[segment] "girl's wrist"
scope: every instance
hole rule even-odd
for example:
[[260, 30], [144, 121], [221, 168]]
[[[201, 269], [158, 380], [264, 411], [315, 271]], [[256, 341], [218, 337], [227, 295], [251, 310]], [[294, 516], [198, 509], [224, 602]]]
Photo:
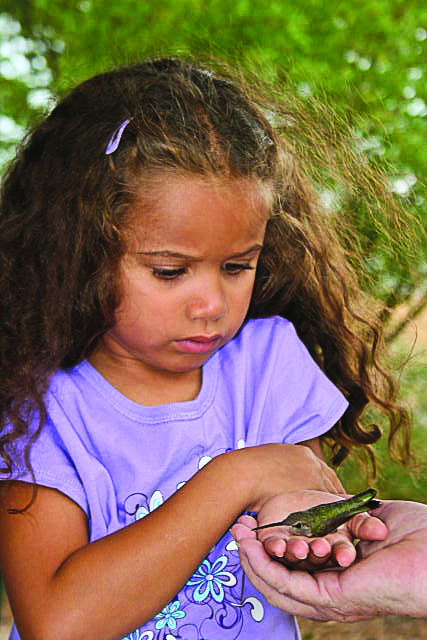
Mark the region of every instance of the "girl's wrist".
[[252, 447], [249, 448], [239, 449], [221, 455], [221, 465], [226, 469], [225, 473], [230, 475], [230, 490], [238, 497], [241, 504], [241, 511], [258, 511], [259, 507], [259, 498], [260, 480], [257, 473], [258, 469], [258, 465], [254, 464]]

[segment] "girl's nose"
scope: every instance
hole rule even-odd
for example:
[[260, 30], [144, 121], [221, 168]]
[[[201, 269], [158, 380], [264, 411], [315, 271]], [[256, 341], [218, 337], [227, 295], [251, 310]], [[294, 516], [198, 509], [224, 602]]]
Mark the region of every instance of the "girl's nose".
[[206, 284], [203, 289], [193, 295], [192, 299], [187, 303], [187, 314], [190, 320], [207, 320], [214, 321], [219, 320], [226, 314], [227, 306], [224, 292], [219, 282], [211, 282]]

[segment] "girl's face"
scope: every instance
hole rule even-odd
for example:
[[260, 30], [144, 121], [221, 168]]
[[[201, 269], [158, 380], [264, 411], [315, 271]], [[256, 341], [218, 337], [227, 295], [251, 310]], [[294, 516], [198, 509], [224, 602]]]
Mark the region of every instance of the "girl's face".
[[231, 339], [239, 329], [246, 315], [252, 294], [258, 257], [262, 247], [269, 210], [269, 193], [253, 181], [241, 179], [228, 180], [217, 178], [187, 177], [166, 174], [163, 181], [155, 180], [153, 203], [135, 211], [137, 222], [131, 232], [128, 252], [122, 262], [122, 302], [116, 312], [115, 325], [104, 337], [99, 347], [90, 360], [111, 382], [126, 394], [147, 404], [143, 390], [159, 389], [159, 382], [167, 398], [166, 389], [193, 380], [191, 396], [197, 395], [200, 385], [200, 369], [209, 357]]

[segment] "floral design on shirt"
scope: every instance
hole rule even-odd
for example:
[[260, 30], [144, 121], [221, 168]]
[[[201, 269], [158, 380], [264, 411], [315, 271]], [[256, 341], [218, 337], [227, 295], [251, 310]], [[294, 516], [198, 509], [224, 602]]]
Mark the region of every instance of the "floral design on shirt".
[[[168, 604], [144, 627], [126, 636], [123, 640], [176, 640], [180, 638], [195, 640], [203, 640], [208, 637], [212, 637], [212, 625], [216, 627], [215, 638], [219, 632], [222, 638], [229, 640], [236, 640], [239, 636], [245, 620], [244, 609], [248, 611], [252, 620], [259, 623], [264, 619], [264, 607], [260, 599], [254, 596], [246, 597], [242, 602], [242, 584], [243, 576], [236, 545], [228, 532], [215, 546], [187, 582], [179, 594]], [[149, 499], [145, 493], [134, 493], [125, 500], [125, 512], [136, 521], [148, 515], [164, 502], [164, 497], [160, 489], [155, 489]], [[203, 455], [198, 462], [199, 469], [212, 458]], [[186, 482], [180, 482], [177, 488], [181, 487]], [[244, 446], [243, 440], [238, 446]]]
[[154, 628], [160, 630], [167, 626], [172, 630], [176, 629], [177, 625], [177, 620], [186, 616], [185, 612], [180, 609], [180, 600], [175, 600], [174, 602], [169, 604], [159, 613], [153, 618], [157, 621]]
[[222, 555], [211, 564], [209, 560], [205, 559], [191, 578], [186, 584], [190, 586], [197, 585], [193, 592], [193, 597], [195, 602], [202, 602], [211, 596], [216, 602], [221, 603], [224, 599], [224, 587], [228, 587], [235, 586], [237, 582], [236, 578], [230, 571], [223, 571], [227, 563], [227, 557]]

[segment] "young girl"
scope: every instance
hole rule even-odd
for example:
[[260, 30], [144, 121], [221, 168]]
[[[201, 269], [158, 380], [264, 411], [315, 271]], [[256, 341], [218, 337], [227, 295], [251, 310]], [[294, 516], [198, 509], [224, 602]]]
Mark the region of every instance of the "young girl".
[[[28, 139], [4, 179], [1, 209], [1, 425], [2, 497], [0, 512], [1, 568], [16, 623], [11, 639], [173, 639], [298, 638], [294, 618], [270, 606], [249, 583], [243, 588], [237, 548], [227, 530], [243, 511], [257, 512], [270, 497], [290, 489], [306, 488], [337, 493], [344, 492], [334, 472], [323, 462], [319, 437], [327, 434], [337, 464], [354, 445], [366, 446], [380, 438], [378, 427], [364, 428], [358, 419], [370, 400], [389, 412], [393, 433], [406, 424], [403, 412], [394, 405], [392, 382], [377, 363], [378, 328], [365, 320], [373, 338], [361, 340], [354, 327], [358, 315], [349, 301], [358, 293], [339, 247], [321, 214], [291, 148], [265, 117], [269, 106], [226, 77], [182, 60], [160, 59], [105, 73], [83, 83], [62, 100]], [[313, 541], [305, 554], [316, 566], [329, 560], [347, 565], [352, 542], [341, 533], [320, 546]], [[287, 561], [301, 558], [290, 540]]]

